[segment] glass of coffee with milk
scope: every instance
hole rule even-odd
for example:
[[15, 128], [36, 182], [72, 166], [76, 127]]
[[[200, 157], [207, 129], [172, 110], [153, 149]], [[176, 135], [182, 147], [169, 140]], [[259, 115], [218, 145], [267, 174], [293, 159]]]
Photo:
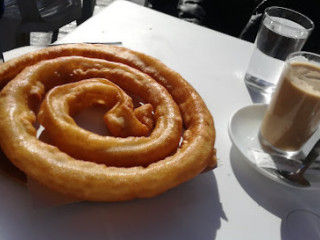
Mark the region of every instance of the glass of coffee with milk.
[[262, 122], [259, 134], [260, 141], [263, 147], [277, 153], [290, 157], [298, 153], [318, 128], [320, 121], [320, 55], [307, 52], [295, 52], [288, 56], [278, 84], [271, 101], [268, 107]]

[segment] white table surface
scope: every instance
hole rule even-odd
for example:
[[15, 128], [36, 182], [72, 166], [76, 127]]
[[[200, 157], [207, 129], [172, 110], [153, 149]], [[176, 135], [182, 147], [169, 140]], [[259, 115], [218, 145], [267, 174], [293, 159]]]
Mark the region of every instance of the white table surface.
[[288, 215], [298, 210], [320, 214], [320, 192], [301, 190], [286, 187], [265, 177], [251, 167], [236, 149], [232, 145], [228, 135], [228, 123], [233, 112], [244, 106], [253, 104], [243, 81], [243, 77], [253, 48], [253, 44], [186, 22], [126, 1], [116, 1], [100, 13], [90, 19], [58, 43], [79, 42], [98, 42], [121, 41], [124, 46], [150, 55], [157, 58], [179, 73], [196, 88], [205, 101], [214, 117], [217, 135], [216, 146], [220, 166], [212, 171], [202, 174], [186, 183], [155, 198], [121, 203], [76, 203], [48, 208], [35, 208], [26, 188], [0, 175], [0, 239], [6, 240], [27, 239], [89, 239], [98, 240], [102, 239], [119, 240], [126, 239], [151, 240], [191, 239], [189, 240], [238, 239], [252, 240], [261, 239], [295, 239], [289, 234], [295, 230], [286, 220]]

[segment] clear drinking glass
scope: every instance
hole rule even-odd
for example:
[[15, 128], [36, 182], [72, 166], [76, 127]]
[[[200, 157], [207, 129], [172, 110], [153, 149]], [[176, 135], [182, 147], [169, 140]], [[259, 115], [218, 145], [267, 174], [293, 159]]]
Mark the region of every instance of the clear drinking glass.
[[283, 67], [284, 61], [288, 55], [293, 52], [300, 51], [308, 38], [314, 27], [314, 23], [307, 17], [297, 12], [290, 9], [278, 7], [268, 7], [265, 11], [255, 42], [255, 46], [245, 77], [245, 82], [247, 86], [258, 90], [264, 93], [271, 95], [274, 90], [277, 83]]

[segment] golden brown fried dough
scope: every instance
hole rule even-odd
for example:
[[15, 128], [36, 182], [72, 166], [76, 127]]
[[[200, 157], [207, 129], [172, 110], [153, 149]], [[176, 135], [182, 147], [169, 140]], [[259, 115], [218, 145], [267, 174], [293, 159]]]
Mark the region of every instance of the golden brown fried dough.
[[[194, 177], [205, 169], [216, 165], [214, 145], [215, 139], [215, 131], [212, 117], [200, 96], [180, 75], [152, 57], [122, 47], [84, 44], [74, 44], [47, 48], [17, 58], [0, 65], [0, 85], [5, 86], [0, 93], [0, 145], [7, 157], [21, 170], [41, 183], [61, 193], [85, 200], [98, 201], [121, 201], [139, 198], [153, 197]], [[115, 134], [120, 136], [103, 136], [89, 132], [77, 126], [72, 119], [72, 114], [94, 103], [107, 104], [111, 111], [104, 116], [109, 128], [114, 128]], [[47, 129], [55, 145], [51, 145], [37, 139], [35, 126], [37, 110], [42, 101], [40, 120]], [[132, 101], [123, 93], [128, 92], [141, 98], [147, 104], [133, 110]], [[135, 125], [144, 130], [137, 133], [130, 128]], [[61, 139], [72, 139], [69, 143], [60, 142]], [[43, 101], [44, 96], [49, 91], [47, 98]], [[126, 108], [125, 114], [119, 110]], [[108, 97], [102, 96], [109, 91]], [[182, 123], [185, 129], [182, 134]], [[84, 93], [88, 90], [88, 96]], [[85, 145], [86, 149], [80, 149]], [[90, 95], [94, 96], [91, 101]]]

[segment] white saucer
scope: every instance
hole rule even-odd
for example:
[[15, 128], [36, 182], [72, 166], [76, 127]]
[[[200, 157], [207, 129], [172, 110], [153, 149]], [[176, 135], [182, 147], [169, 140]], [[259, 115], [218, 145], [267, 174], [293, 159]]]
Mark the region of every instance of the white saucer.
[[[299, 162], [292, 160], [284, 160], [284, 159], [274, 155], [271, 156], [262, 150], [258, 137], [259, 128], [267, 106], [263, 104], [254, 104], [240, 109], [233, 114], [230, 120], [228, 128], [230, 138], [234, 145], [242, 154], [247, 161], [257, 170], [264, 175], [273, 180], [287, 186], [295, 187], [279, 178], [279, 177], [275, 170], [292, 170], [298, 167]], [[311, 168], [305, 172], [305, 176], [311, 184], [311, 187], [305, 189], [320, 189], [320, 175], [319, 162], [313, 164]]]

